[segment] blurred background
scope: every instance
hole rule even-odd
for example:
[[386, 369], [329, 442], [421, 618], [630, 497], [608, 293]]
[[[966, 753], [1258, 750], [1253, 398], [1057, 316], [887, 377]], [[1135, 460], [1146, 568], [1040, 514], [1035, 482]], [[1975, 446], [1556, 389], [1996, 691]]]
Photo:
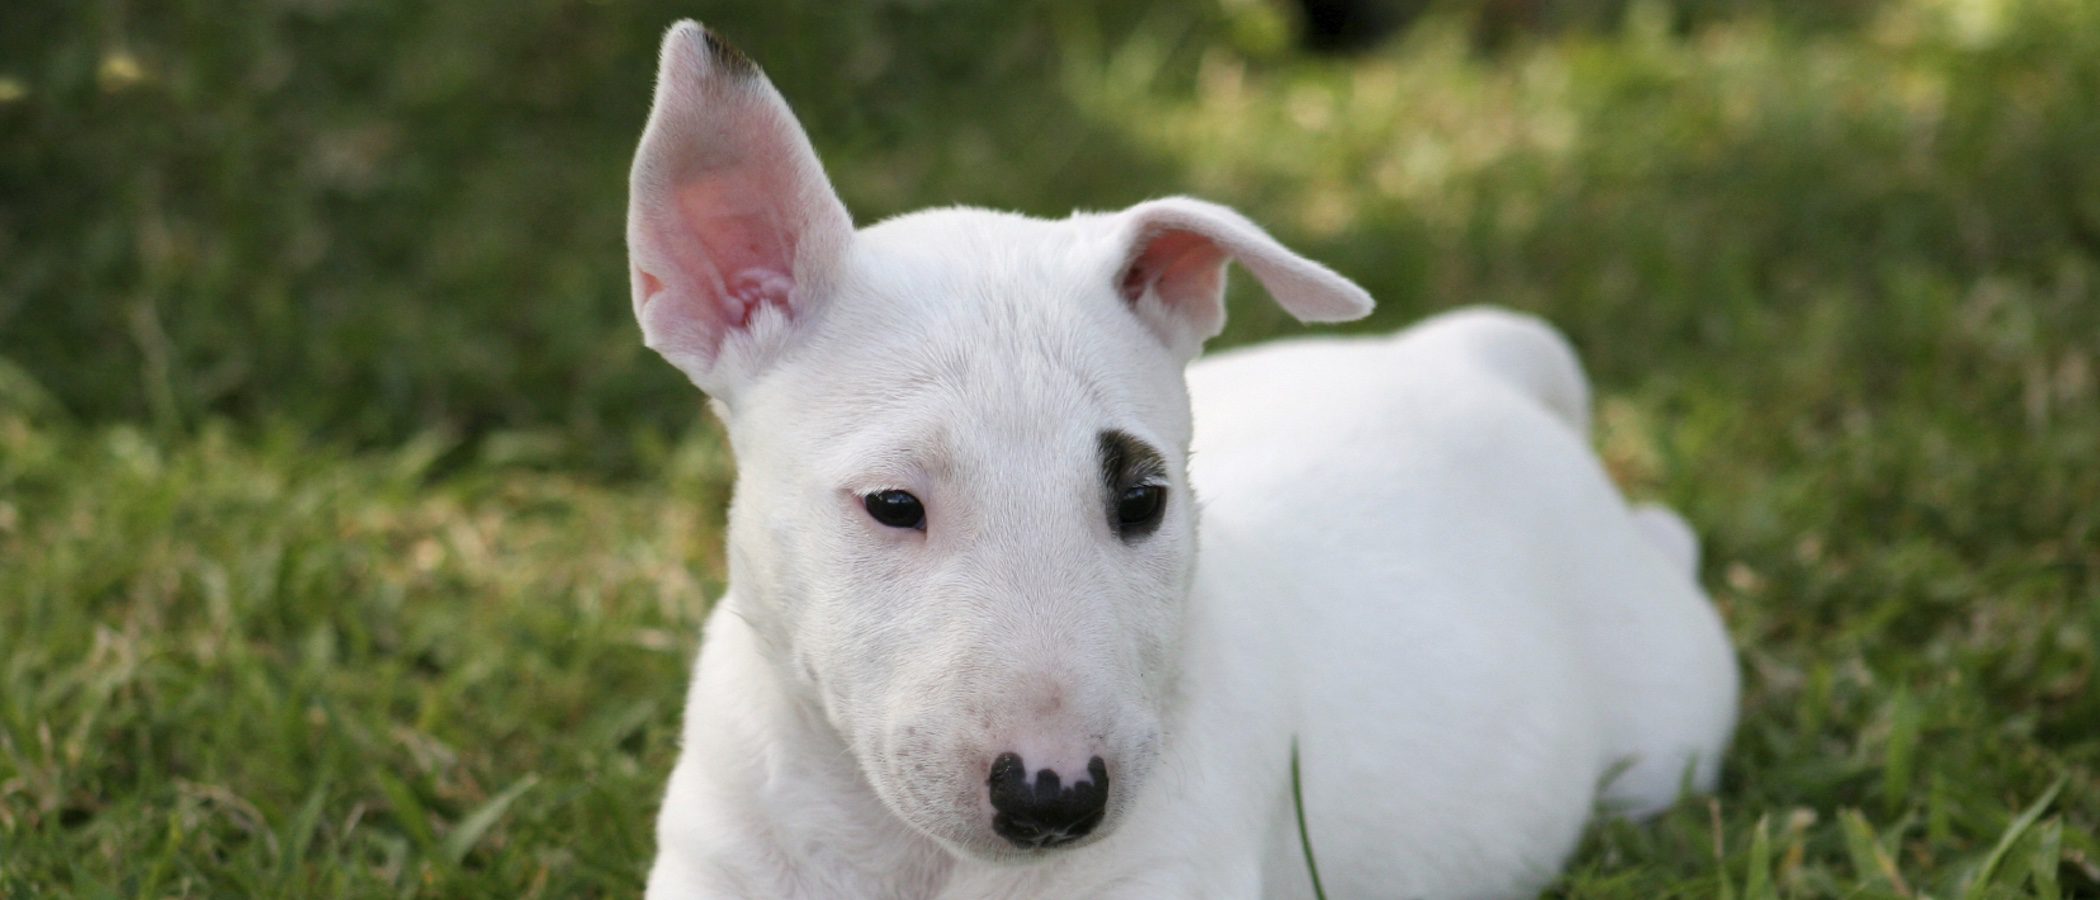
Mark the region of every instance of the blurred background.
[[[798, 112], [858, 221], [956, 202], [1055, 216], [1184, 192], [1231, 204], [1374, 291], [1382, 307], [1352, 330], [1390, 330], [1446, 306], [1495, 302], [1544, 314], [1569, 332], [1598, 383], [1601, 451], [1624, 486], [1682, 509], [1707, 538], [1706, 575], [1745, 654], [1745, 716], [1720, 797], [1690, 800], [1655, 826], [1599, 825], [1555, 893], [1570, 896], [2100, 896], [2100, 465], [2100, 5], [2084, 0], [1096, 0], [810, 2], [194, 0], [13, 0], [0, 9], [0, 896], [626, 895], [638, 890], [698, 624], [722, 575], [718, 532], [733, 469], [695, 390], [638, 343], [624, 277], [625, 170], [647, 109], [657, 38], [675, 17], [700, 17], [761, 62]], [[1299, 331], [1237, 278], [1226, 346]]]

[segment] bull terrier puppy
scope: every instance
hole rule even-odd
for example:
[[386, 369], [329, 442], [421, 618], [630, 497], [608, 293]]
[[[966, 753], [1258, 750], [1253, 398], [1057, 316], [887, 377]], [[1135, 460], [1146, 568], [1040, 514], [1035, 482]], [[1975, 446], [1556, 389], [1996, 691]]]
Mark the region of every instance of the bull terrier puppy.
[[654, 105], [632, 169], [628, 232], [634, 307], [646, 341], [710, 397], [739, 463], [728, 528], [729, 586], [709, 616], [660, 821], [649, 895], [659, 898], [1293, 898], [1313, 895], [1290, 780], [1297, 747], [1307, 834], [1332, 897], [1520, 897], [1552, 881], [1595, 810], [1641, 816], [1712, 785], [1736, 715], [1737, 666], [1719, 618], [1695, 581], [1697, 539], [1673, 513], [1628, 505], [1587, 445], [1588, 386], [1566, 341], [1535, 319], [1487, 309], [1444, 314], [1394, 336], [1279, 343], [1191, 362], [1224, 322], [1224, 268], [1239, 262], [1286, 311], [1307, 323], [1354, 320], [1372, 309], [1366, 292], [1220, 205], [1178, 197], [1052, 221], [962, 207], [919, 212], [856, 230], [789, 107], [753, 62], [696, 24], [681, 22], [663, 40]]

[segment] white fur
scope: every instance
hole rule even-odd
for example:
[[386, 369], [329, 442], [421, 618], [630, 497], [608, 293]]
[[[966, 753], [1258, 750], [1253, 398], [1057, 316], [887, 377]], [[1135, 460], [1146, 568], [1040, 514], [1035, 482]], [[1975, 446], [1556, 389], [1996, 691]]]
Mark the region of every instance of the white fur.
[[[730, 587], [710, 616], [686, 711], [683, 750], [664, 799], [649, 893], [660, 898], [1310, 897], [1289, 790], [1290, 746], [1300, 746], [1309, 829], [1330, 897], [1497, 897], [1530, 894], [1554, 877], [1597, 805], [1637, 816], [1712, 784], [1736, 714], [1736, 665], [1717, 616], [1695, 583], [1696, 538], [1673, 513], [1630, 510], [1586, 444], [1588, 389], [1565, 341], [1538, 320], [1486, 309], [1445, 314], [1392, 337], [1277, 343], [1185, 364], [1222, 321], [1219, 271], [1236, 258], [1301, 319], [1336, 320], [1368, 310], [1362, 292], [1222, 207], [1179, 198], [1053, 222], [966, 208], [924, 212], [841, 234], [832, 195], [785, 106], [762, 79], [733, 82], [689, 22], [667, 35], [656, 109], [637, 164], [629, 233], [644, 335], [715, 397], [740, 465], [729, 521]], [[1069, 775], [1099, 754], [1111, 773], [1107, 818], [1086, 840], [1051, 850], [1018, 850], [992, 833], [985, 781], [992, 757], [1012, 749]], [[1125, 541], [1104, 516], [1098, 441], [1117, 428], [1161, 452], [1170, 501], [1156, 532]], [[924, 532], [879, 525], [859, 505], [865, 493], [908, 489], [927, 509]], [[681, 239], [719, 247], [722, 227], [741, 237], [733, 267], [780, 278], [749, 292]], [[734, 197], [730, 211], [666, 199]]]

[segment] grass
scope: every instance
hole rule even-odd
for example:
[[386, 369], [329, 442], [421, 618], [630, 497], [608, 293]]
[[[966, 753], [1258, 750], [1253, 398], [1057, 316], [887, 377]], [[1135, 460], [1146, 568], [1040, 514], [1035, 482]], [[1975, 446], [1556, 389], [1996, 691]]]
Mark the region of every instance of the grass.
[[1311, 836], [1307, 826], [1305, 808], [1302, 791], [1301, 768], [1297, 741], [1294, 735], [1291, 745], [1290, 779], [1296, 825], [1307, 873], [1315, 900], [1328, 900], [1319, 873]]
[[[1707, 538], [1706, 574], [1745, 657], [1744, 719], [1718, 796], [1690, 799], [1654, 824], [1599, 824], [1553, 894], [1586, 897], [2050, 897], [2100, 893], [2100, 165], [2100, 9], [2078, 0], [1895, 0], [1830, 5], [1586, 3], [1563, 23], [1480, 46], [1466, 14], [1448, 9], [1360, 59], [1312, 60], [1290, 50], [1278, 8], [1247, 0], [1176, 7], [1121, 4], [520, 2], [401, 5], [177, 1], [16, 4], [0, 17], [0, 896], [631, 895], [639, 886], [700, 617], [722, 574], [718, 529], [732, 471], [718, 433], [672, 370], [641, 351], [628, 312], [620, 242], [625, 164], [644, 112], [655, 36], [675, 16], [703, 15], [770, 67], [862, 221], [932, 203], [969, 202], [1054, 214], [1184, 190], [1232, 203], [1374, 289], [1379, 330], [1458, 303], [1497, 302], [1547, 314], [1575, 338], [1599, 383], [1601, 450], [1628, 490], [1681, 508]], [[1241, 284], [1225, 344], [1295, 331]]]

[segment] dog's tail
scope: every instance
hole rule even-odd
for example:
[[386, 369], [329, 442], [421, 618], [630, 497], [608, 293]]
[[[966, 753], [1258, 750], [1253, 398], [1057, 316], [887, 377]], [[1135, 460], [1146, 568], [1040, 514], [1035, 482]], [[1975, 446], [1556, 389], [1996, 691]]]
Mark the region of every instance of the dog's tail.
[[1469, 307], [1445, 313], [1420, 328], [1423, 336], [1450, 345], [1454, 350], [1503, 379], [1538, 402], [1580, 436], [1589, 437], [1591, 417], [1590, 387], [1573, 348], [1558, 330], [1535, 316], [1489, 307]]

